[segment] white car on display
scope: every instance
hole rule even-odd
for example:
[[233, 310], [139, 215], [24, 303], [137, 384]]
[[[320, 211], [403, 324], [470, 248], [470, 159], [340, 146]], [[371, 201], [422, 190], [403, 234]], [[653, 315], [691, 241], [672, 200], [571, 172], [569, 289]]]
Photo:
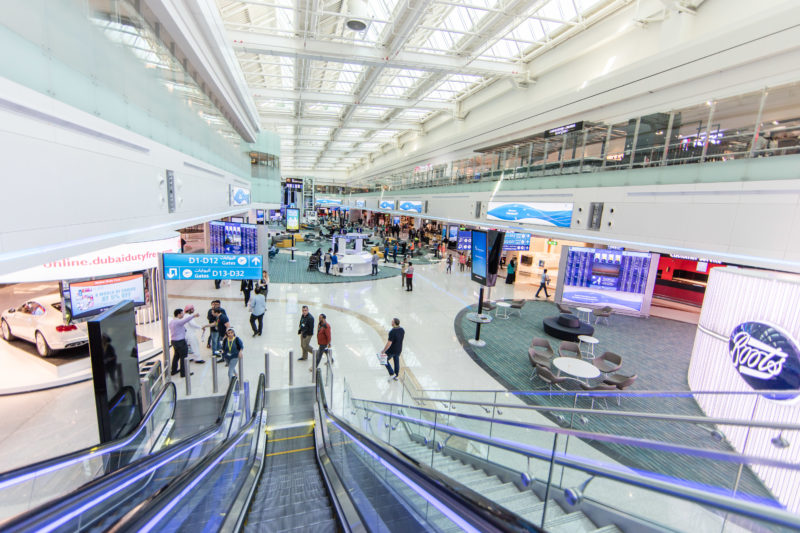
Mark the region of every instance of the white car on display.
[[61, 300], [59, 294], [52, 294], [30, 300], [16, 308], [11, 308], [0, 315], [0, 327], [4, 340], [9, 341], [19, 338], [35, 343], [38, 353], [43, 357], [51, 355], [54, 351], [84, 345], [88, 343], [87, 327], [85, 323], [77, 324], [71, 324], [65, 323], [61, 308]]

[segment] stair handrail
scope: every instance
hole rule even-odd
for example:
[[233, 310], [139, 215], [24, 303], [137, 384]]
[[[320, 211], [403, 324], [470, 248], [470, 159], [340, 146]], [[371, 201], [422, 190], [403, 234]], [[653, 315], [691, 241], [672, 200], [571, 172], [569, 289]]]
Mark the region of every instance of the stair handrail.
[[[565, 452], [558, 452], [494, 437], [488, 437], [469, 431], [389, 411], [368, 409], [374, 413], [392, 417], [459, 437], [541, 460], [550, 461], [556, 464], [625, 483], [719, 509], [784, 526], [800, 529], [800, 517], [779, 508], [689, 487], [673, 482], [633, 473], [628, 469], [611, 468], [594, 461], [567, 456]], [[713, 459], [718, 458], [735, 462], [751, 458], [737, 454], [698, 449], [638, 439], [554, 427], [494, 420], [498, 422], [525, 428], [584, 438], [638, 446]], [[377, 401], [353, 398], [353, 402], [372, 403], [397, 408], [421, 410], [444, 416], [457, 416], [490, 422], [488, 418]], [[800, 471], [800, 465], [765, 459], [745, 464], [764, 464]]]

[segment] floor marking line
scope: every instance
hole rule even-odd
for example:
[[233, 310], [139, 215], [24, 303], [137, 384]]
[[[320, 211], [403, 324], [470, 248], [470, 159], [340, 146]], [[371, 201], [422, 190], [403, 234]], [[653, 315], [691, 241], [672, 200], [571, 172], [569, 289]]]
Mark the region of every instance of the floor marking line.
[[302, 435], [290, 437], [281, 438], [277, 439], [270, 439], [269, 442], [275, 442], [289, 440], [293, 439], [304, 438], [313, 437], [313, 433], [311, 431], [310, 433]]
[[305, 451], [313, 450], [314, 449], [313, 445], [312, 447], [303, 448], [299, 449], [285, 451], [269, 453], [264, 456], [267, 457], [285, 454], [295, 453]]

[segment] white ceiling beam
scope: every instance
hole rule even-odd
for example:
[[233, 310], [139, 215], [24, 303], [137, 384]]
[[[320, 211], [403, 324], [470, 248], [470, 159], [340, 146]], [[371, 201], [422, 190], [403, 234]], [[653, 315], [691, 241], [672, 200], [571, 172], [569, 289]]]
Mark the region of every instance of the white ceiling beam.
[[281, 89], [264, 89], [258, 88], [252, 90], [253, 97], [257, 99], [300, 101], [307, 103], [324, 103], [346, 105], [356, 105], [395, 108], [415, 108], [431, 110], [455, 111], [455, 103], [428, 101], [420, 101], [411, 99], [370, 96], [359, 102], [354, 95], [320, 92], [312, 90], [296, 91], [289, 91]]
[[391, 57], [387, 57], [384, 50], [372, 47], [309, 39], [303, 41], [286, 37], [239, 31], [228, 31], [229, 36], [232, 40], [234, 49], [246, 53], [301, 59], [307, 59], [393, 68], [418, 70], [449, 74], [466, 74], [484, 76], [511, 77], [520, 75], [525, 69], [524, 65], [507, 64], [476, 59], [466, 60], [461, 57], [400, 51]]
[[[295, 117], [280, 115], [276, 115], [265, 113], [260, 113], [262, 125], [297, 125], [307, 127], [333, 127], [337, 128], [341, 126], [341, 121], [338, 119]], [[382, 121], [357, 120], [359, 121], [351, 121], [346, 125], [349, 128], [372, 130], [389, 130], [404, 131], [408, 130], [421, 131], [422, 127], [419, 123], [411, 121], [402, 121], [396, 120], [389, 123]]]

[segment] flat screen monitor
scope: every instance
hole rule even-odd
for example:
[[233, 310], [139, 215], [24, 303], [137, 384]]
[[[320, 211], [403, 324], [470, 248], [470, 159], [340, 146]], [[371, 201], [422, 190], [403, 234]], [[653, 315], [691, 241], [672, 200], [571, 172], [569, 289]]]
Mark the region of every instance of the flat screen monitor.
[[462, 230], [458, 232], [457, 241], [457, 250], [462, 250], [464, 251], [471, 250], [471, 244], [472, 234], [471, 230]]
[[119, 303], [88, 322], [89, 353], [91, 362], [99, 431], [101, 443], [123, 438], [136, 428], [142, 417], [139, 376], [138, 352], [133, 301], [128, 300]]
[[400, 224], [400, 217], [393, 217], [393, 224], [398, 225]]
[[457, 225], [452, 225], [448, 226], [448, 240], [452, 241], [456, 241], [457, 239], [459, 228]]
[[479, 230], [472, 230], [471, 247], [472, 264], [471, 271], [471, 279], [486, 286], [488, 274], [488, 243], [487, 232]]
[[242, 217], [236, 217], [232, 216], [231, 218], [230, 216], [230, 222], [237, 223], [244, 223], [244, 218]]
[[265, 210], [261, 209], [257, 209], [256, 212], [256, 222], [260, 224], [265, 222]]
[[531, 256], [523, 255], [520, 258], [521, 265], [532, 266], [533, 262], [533, 258]]
[[286, 227], [287, 231], [292, 232], [299, 232], [300, 217], [300, 213], [299, 209], [293, 208], [286, 208]]
[[616, 309], [641, 310], [645, 295], [650, 270], [651, 254], [644, 252], [636, 252], [576, 247], [571, 247], [568, 251], [564, 279], [563, 300], [580, 304], [607, 305]]
[[145, 305], [144, 277], [141, 273], [129, 275], [74, 282], [69, 284], [68, 289], [64, 291], [65, 315], [71, 320], [79, 320], [98, 315], [124, 301], [132, 301], [135, 306]]

